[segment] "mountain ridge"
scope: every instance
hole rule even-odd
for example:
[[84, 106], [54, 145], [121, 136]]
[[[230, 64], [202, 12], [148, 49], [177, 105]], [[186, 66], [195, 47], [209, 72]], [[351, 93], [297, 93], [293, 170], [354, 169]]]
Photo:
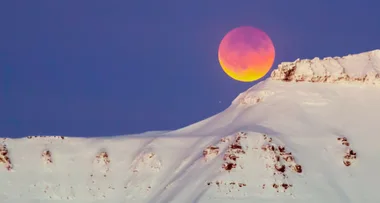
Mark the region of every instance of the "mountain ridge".
[[379, 85], [380, 83], [380, 49], [356, 54], [352, 54], [341, 57], [326, 57], [322, 59], [316, 57], [312, 59], [298, 59], [293, 62], [283, 62], [278, 65], [278, 68], [271, 72], [270, 79], [274, 80], [302, 82], [304, 81], [309, 82], [345, 83], [349, 83], [360, 82]]
[[[227, 109], [209, 118], [178, 130], [150, 132], [135, 135], [104, 138], [82, 138], [58, 136], [32, 136], [16, 139], [0, 138], [0, 173], [1, 203], [32, 202], [50, 202], [54, 200], [83, 203], [90, 202], [117, 202], [176, 203], [197, 202], [201, 203], [232, 202], [334, 202], [338, 203], [363, 202], [376, 202], [380, 200], [377, 194], [377, 184], [380, 180], [378, 173], [380, 169], [380, 139], [377, 135], [380, 130], [378, 123], [380, 116], [378, 105], [380, 101], [379, 87], [364, 81], [315, 82], [309, 81], [315, 74], [305, 74], [305, 81], [283, 81], [282, 76], [275, 79], [270, 78], [250, 88], [238, 96]], [[377, 69], [377, 64], [363, 69], [364, 60], [352, 66], [347, 63], [347, 67], [368, 70]], [[303, 70], [302, 62], [294, 64], [298, 70]], [[359, 54], [359, 59], [365, 58], [368, 54]], [[373, 56], [377, 59], [379, 51], [375, 51]]]

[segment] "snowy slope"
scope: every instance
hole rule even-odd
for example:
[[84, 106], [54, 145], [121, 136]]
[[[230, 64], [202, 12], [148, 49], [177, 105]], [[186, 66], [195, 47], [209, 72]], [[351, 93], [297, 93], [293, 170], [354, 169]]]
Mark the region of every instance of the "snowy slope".
[[79, 203], [94, 202], [110, 202], [115, 203], [128, 202], [167, 203], [208, 202], [212, 203], [235, 202], [332, 202], [336, 203], [365, 202], [380, 202], [380, 196], [377, 191], [380, 180], [380, 124], [380, 87], [377, 82], [380, 68], [380, 50], [339, 58], [300, 60], [290, 63], [281, 63], [269, 79], [240, 94], [226, 110], [210, 118], [179, 130], [168, 132], [152, 132], [136, 135], [102, 138], [32, 137], [17, 139], [1, 139], [0, 162], [4, 162], [0, 168], [0, 202], [8, 203], [33, 202], [51, 202], [55, 200]]

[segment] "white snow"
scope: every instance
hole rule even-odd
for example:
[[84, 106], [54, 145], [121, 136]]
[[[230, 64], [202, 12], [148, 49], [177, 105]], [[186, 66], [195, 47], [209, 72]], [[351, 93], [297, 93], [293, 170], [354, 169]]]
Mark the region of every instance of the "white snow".
[[[377, 191], [380, 180], [380, 124], [380, 87], [376, 85], [377, 78], [359, 80], [370, 73], [379, 72], [380, 51], [373, 51], [347, 57], [306, 60], [298, 60], [292, 63], [283, 63], [272, 73], [272, 77], [239, 95], [226, 110], [207, 119], [179, 130], [162, 132], [152, 132], [136, 135], [98, 138], [46, 137], [33, 137], [17, 139], [0, 139], [0, 162], [0, 203], [71, 201], [75, 203], [102, 202], [190, 203], [195, 202], [221, 203], [226, 202], [317, 202], [349, 203], [354, 202], [380, 202], [380, 196]], [[295, 74], [287, 82], [283, 81], [284, 69], [295, 68]], [[318, 76], [324, 77], [329, 75], [343, 78], [338, 83], [336, 79], [314, 79]], [[303, 78], [303, 82], [296, 82], [296, 77]]]

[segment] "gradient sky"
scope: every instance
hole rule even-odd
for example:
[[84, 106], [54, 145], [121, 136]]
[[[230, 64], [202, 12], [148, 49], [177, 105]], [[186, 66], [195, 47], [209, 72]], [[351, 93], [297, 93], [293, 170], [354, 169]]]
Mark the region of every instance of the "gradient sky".
[[158, 1], [130, 1], [122, 0], [102, 1], [98, 0], [86, 1], [47, 1], [0, 1], [0, 137], [18, 137], [37, 134], [77, 136], [101, 136], [127, 134], [155, 130], [167, 130], [179, 128], [213, 115], [225, 109], [237, 95], [255, 84], [235, 81], [227, 76], [220, 67], [217, 56], [219, 42], [228, 31], [238, 26], [249, 25], [262, 29], [271, 37], [276, 49], [275, 67], [280, 61], [293, 61], [297, 58], [307, 58], [331, 56], [340, 56], [380, 48], [379, 1], [355, 0], [316, 0], [312, 1], [296, 0], [289, 1], [277, 0], [248, 0], [232, 1], [228, 0]]

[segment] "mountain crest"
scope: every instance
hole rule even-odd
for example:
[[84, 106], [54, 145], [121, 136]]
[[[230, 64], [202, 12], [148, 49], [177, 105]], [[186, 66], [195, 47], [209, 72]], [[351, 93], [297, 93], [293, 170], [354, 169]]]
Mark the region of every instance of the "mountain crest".
[[374, 50], [372, 51], [340, 57], [327, 57], [322, 59], [318, 58], [310, 59], [298, 59], [293, 62], [284, 62], [278, 65], [278, 68], [271, 73], [270, 79], [275, 80], [279, 80], [287, 82], [308, 82], [331, 83], [355, 83], [380, 84], [380, 50]]

